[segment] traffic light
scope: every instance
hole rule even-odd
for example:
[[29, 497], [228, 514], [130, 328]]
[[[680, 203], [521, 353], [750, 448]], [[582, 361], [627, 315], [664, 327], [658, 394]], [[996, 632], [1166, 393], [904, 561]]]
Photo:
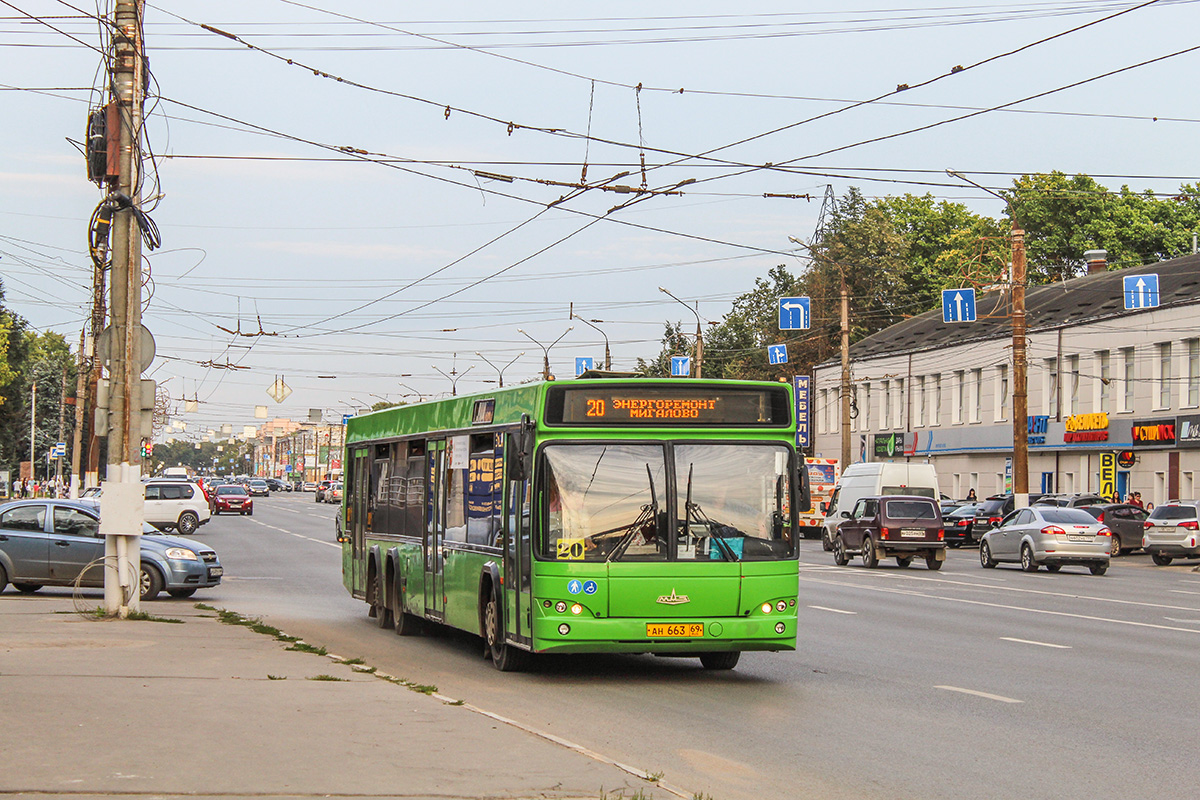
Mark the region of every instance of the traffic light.
[[153, 442], [143, 442], [141, 449], [141, 455], [142, 459], [147, 459], [152, 456], [153, 446]]

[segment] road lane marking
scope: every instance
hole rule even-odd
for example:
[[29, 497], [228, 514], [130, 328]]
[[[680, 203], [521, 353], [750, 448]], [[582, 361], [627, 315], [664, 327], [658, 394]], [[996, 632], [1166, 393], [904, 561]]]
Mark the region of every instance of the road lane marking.
[[293, 509], [283, 507], [273, 507], [274, 509], [288, 512], [289, 513], [297, 513], [295, 514], [304, 513]]
[[1016, 699], [1003, 696], [965, 688], [946, 685], [938, 685], [933, 688], [942, 690], [956, 692], [1010, 704], [1020, 704], [1025, 701]]
[[[924, 582], [966, 587], [973, 589], [990, 589], [1009, 592], [1116, 604], [1179, 611], [1200, 612], [1200, 608], [1170, 605], [1159, 603], [1112, 598], [1026, 588], [1009, 585], [1005, 586], [994, 586], [947, 578], [934, 578], [898, 571], [889, 572], [865, 569], [860, 571], [851, 571], [843, 570], [838, 573], [847, 577], [863, 577], [914, 582]], [[836, 585], [864, 588], [861, 584], [842, 581]], [[1031, 578], [1036, 576], [1015, 572], [1025, 578]], [[1059, 577], [1048, 575], [1044, 578], [1050, 579]], [[803, 579], [817, 581], [816, 577]]]
[[1200, 624], [1200, 619], [1186, 619], [1170, 617], [1164, 617], [1164, 619], [1171, 621], [1183, 623], [1196, 624]]
[[856, 615], [857, 612], [815, 605], [808, 605], [807, 607], [812, 609], [847, 615]]
[[[1200, 634], [1200, 630], [1142, 622], [1051, 610], [1030, 608], [1001, 603], [997, 603], [961, 598], [944, 597], [911, 590], [888, 587], [874, 587], [802, 577], [804, 581], [840, 586], [849, 586], [867, 590], [922, 598], [940, 601], [1017, 611], [1033, 614], [1038, 614], [1090, 621], [1109, 623], [1162, 630]], [[1160, 606], [1164, 608], [1176, 608], [1180, 610], [1195, 611], [1198, 609], [1181, 608], [1169, 606]], [[1154, 605], [1152, 604], [1133, 603], [1137, 605]]]
[[331, 542], [306, 536], [272, 525], [258, 521], [250, 518], [249, 522], [277, 531], [320, 544], [341, 549], [341, 544]]
[[1000, 640], [1012, 642], [1039, 646], [1058, 649], [1072, 649], [1072, 646], [1042, 642], [1011, 637], [999, 637]]
[[1178, 593], [1188, 595], [1200, 595], [1200, 592], [1184, 590], [1168, 590], [1169, 593]]

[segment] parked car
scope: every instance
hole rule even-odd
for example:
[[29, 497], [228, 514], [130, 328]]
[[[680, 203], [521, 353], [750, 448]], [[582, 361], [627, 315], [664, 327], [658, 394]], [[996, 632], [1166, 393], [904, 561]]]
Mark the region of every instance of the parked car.
[[223, 512], [232, 513], [238, 513], [244, 515], [253, 515], [253, 501], [244, 487], [236, 484], [227, 484], [217, 487], [215, 493], [213, 514], [218, 515]]
[[325, 498], [325, 493], [333, 481], [327, 479], [319, 482], [315, 490], [315, 502], [323, 502]]
[[306, 492], [315, 492], [317, 488], [317, 482], [304, 482], [302, 485], [301, 491]]
[[843, 521], [839, 524], [834, 535], [833, 550], [835, 563], [842, 566], [848, 563], [852, 554], [861, 553], [865, 567], [874, 568], [881, 559], [894, 556], [900, 567], [908, 567], [916, 556], [924, 558], [928, 569], [939, 570], [945, 558], [944, 532], [938, 503], [932, 497], [897, 495], [859, 498], [852, 511], [842, 511]]
[[1011, 512], [998, 526], [985, 532], [980, 543], [980, 562], [983, 567], [992, 568], [1001, 562], [1018, 562], [1024, 571], [1035, 572], [1044, 564], [1050, 572], [1058, 572], [1064, 564], [1088, 566], [1093, 575], [1103, 575], [1110, 565], [1111, 530], [1084, 510], [1056, 506], [1034, 505]]
[[1112, 543], [1110, 553], [1113, 556], [1139, 549], [1142, 543], [1145, 521], [1149, 514], [1144, 508], [1129, 504], [1104, 503], [1079, 507], [1095, 517], [1100, 522], [1108, 526], [1112, 533]]
[[[999, 494], [990, 496], [985, 500], [981, 502], [976, 514], [977, 540], [985, 533], [988, 528], [997, 525], [1015, 509], [1014, 495], [1010, 494]], [[1030, 504], [1034, 504], [1044, 495], [1038, 494], [1029, 494]]]
[[975, 535], [981, 535], [982, 531], [977, 534], [973, 531], [976, 514], [980, 504], [976, 503], [968, 503], [959, 506], [948, 513], [943, 509], [942, 513], [944, 540], [949, 547], [959, 547], [965, 544], [972, 544], [976, 542]]
[[[195, 533], [198, 528], [208, 522], [211, 516], [210, 502], [202, 487], [192, 482], [172, 479], [154, 478], [145, 483], [145, 521], [161, 531], [174, 530], [185, 536]], [[87, 497], [86, 502], [98, 513], [101, 491], [97, 491], [94, 495]]]
[[326, 502], [340, 504], [342, 500], [343, 490], [343, 484], [339, 481], [333, 481], [325, 492], [325, 498]]
[[291, 492], [292, 488], [291, 484], [282, 480], [275, 478], [266, 478], [265, 480], [270, 490], [283, 492], [286, 491]]
[[1200, 558], [1200, 501], [1172, 501], [1153, 508], [1143, 523], [1143, 547], [1151, 556], [1154, 563], [1160, 566], [1169, 565], [1174, 558]]
[[269, 496], [270, 492], [270, 488], [266, 481], [261, 479], [252, 479], [247, 482], [247, 487], [248, 493], [252, 496]]
[[1076, 494], [1045, 494], [1031, 501], [1031, 505], [1050, 505], [1076, 508], [1110, 502], [1100, 495], [1085, 493]]
[[[103, 561], [106, 541], [99, 531], [99, 516], [93, 505], [76, 501], [42, 499], [16, 501], [0, 506], [0, 592], [10, 582], [21, 592], [32, 593], [47, 585], [71, 586], [80, 578], [80, 586], [103, 587], [104, 581]], [[151, 601], [164, 589], [174, 597], [189, 597], [198, 589], [214, 587], [222, 581], [223, 569], [214, 550], [203, 543], [182, 537], [165, 536], [148, 524], [140, 538], [140, 598]]]

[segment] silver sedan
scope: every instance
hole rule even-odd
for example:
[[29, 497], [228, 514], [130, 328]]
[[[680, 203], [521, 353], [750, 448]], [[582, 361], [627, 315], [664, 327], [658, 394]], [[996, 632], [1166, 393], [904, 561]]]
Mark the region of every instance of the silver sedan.
[[1086, 512], [1078, 509], [1052, 506], [1032, 506], [1015, 510], [983, 535], [980, 546], [980, 559], [982, 567], [993, 568], [1000, 562], [1018, 562], [1026, 572], [1037, 571], [1043, 564], [1050, 572], [1057, 572], [1063, 565], [1082, 565], [1088, 567], [1093, 575], [1103, 575], [1110, 564], [1111, 530]]

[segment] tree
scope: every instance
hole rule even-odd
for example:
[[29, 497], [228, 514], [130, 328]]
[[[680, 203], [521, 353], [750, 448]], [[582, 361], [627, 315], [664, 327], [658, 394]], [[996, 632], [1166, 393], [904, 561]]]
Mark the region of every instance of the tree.
[[682, 331], [682, 322], [667, 322], [662, 340], [662, 348], [658, 356], [653, 360], [648, 362], [639, 357], [638, 361], [637, 372], [648, 377], [671, 376], [671, 356], [676, 355], [691, 355], [693, 351], [692, 343]]

